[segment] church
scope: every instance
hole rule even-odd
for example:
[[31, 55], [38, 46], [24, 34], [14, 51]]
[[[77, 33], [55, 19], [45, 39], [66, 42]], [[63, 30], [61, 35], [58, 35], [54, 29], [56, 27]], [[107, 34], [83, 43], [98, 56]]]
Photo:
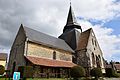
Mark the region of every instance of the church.
[[77, 22], [73, 11], [71, 6], [70, 4], [66, 25], [64, 26], [63, 33], [57, 38], [38, 31], [27, 27], [21, 24], [21, 25], [14, 41], [13, 45], [12, 45], [9, 58], [8, 69], [11, 70], [11, 74], [15, 71], [17, 71], [19, 66], [33, 66], [35, 72], [33, 76], [36, 77], [45, 77], [45, 74], [48, 72], [53, 74], [50, 74], [50, 77], [60, 77], [60, 75], [63, 76], [67, 74], [69, 74], [71, 67], [78, 65], [79, 65], [85, 68], [87, 74], [89, 74], [90, 70], [95, 67], [97, 67], [101, 68], [102, 72], [105, 73], [105, 69], [103, 61], [103, 54], [100, 47], [98, 42], [95, 36], [93, 29], [91, 28], [85, 31], [82, 31], [82, 26], [80, 26]]

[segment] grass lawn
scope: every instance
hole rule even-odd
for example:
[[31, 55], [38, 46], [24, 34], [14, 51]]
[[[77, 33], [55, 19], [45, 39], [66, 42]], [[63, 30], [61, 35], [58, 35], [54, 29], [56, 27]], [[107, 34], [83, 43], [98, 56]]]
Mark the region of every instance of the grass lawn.
[[66, 80], [68, 79], [56, 78], [48, 78], [50, 79], [44, 78], [35, 78], [33, 79], [26, 79], [29, 80]]
[[[0, 80], [9, 80], [8, 78], [4, 79], [6, 78], [0, 78]], [[13, 79], [9, 79], [11, 80]]]
[[[44, 78], [35, 78], [33, 79], [31, 78], [26, 80], [66, 80], [68, 79], [56, 78], [48, 78], [50, 79]], [[8, 80], [10, 79], [0, 78], [0, 80]], [[12, 80], [11, 78], [10, 80]]]

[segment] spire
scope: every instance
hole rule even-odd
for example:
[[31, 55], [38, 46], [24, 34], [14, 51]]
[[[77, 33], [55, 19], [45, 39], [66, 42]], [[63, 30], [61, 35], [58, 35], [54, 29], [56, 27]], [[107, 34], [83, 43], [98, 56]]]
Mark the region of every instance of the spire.
[[21, 24], [20, 27], [23, 27], [23, 24]]
[[75, 16], [73, 11], [72, 10], [71, 3], [70, 1], [70, 6], [68, 16], [66, 25], [70, 25], [77, 24]]
[[67, 32], [65, 31], [68, 30], [66, 31], [76, 28], [81, 30], [82, 33], [82, 31], [81, 26], [77, 23], [73, 10], [72, 11], [71, 0], [70, 2], [70, 6], [68, 15], [66, 24], [63, 30], [63, 32]]

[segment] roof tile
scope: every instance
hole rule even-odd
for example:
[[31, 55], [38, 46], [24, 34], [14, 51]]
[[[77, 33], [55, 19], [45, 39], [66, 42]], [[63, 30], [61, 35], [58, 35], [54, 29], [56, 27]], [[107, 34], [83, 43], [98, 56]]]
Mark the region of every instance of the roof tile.
[[79, 38], [78, 45], [76, 50], [78, 50], [85, 49], [87, 46], [89, 37], [91, 30], [91, 28], [87, 30], [83, 32], [82, 32]]
[[72, 67], [77, 65], [73, 63], [68, 61], [62, 61], [49, 59], [36, 57], [29, 56], [25, 56], [27, 59], [28, 60], [32, 63], [36, 65], [46, 66], [51, 67]]
[[7, 58], [7, 54], [5, 53], [0, 53], [0, 60], [6, 60]]

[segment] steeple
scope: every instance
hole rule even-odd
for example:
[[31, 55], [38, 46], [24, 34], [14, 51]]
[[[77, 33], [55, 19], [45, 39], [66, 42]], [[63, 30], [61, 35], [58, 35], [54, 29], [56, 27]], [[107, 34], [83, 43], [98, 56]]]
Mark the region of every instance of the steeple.
[[71, 4], [70, 7], [68, 15], [67, 21], [66, 25], [70, 25], [77, 24], [75, 16], [72, 10]]
[[74, 13], [71, 6], [71, 2], [70, 5], [70, 6], [68, 15], [66, 24], [63, 30], [63, 32], [65, 32], [72, 29], [76, 28], [81, 30], [82, 33], [82, 31], [81, 26], [77, 23]]

